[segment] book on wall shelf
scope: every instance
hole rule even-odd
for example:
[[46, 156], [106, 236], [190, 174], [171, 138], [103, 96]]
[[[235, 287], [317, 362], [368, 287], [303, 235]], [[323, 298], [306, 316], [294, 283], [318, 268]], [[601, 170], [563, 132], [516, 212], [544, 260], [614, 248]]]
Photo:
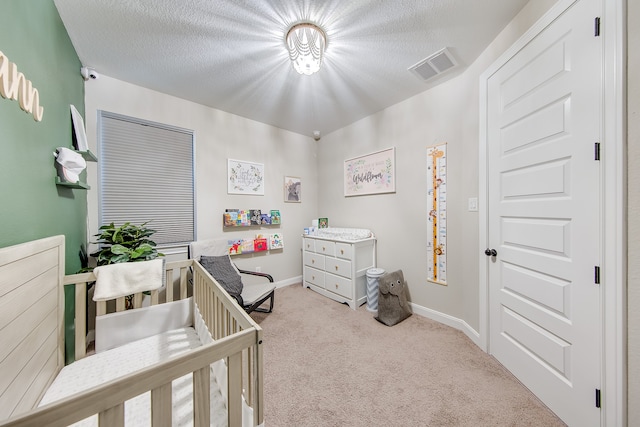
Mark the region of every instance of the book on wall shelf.
[[270, 212], [271, 220], [271, 224], [278, 225], [276, 224], [281, 224], [281, 218], [280, 211], [278, 210], [271, 210]]
[[260, 221], [261, 225], [271, 225], [272, 223], [271, 217], [270, 214], [264, 213], [262, 213], [261, 216]]
[[238, 255], [242, 253], [242, 245], [243, 239], [236, 239], [234, 240], [228, 240], [229, 250], [229, 254], [232, 255]]
[[242, 254], [255, 252], [254, 251], [254, 240], [252, 239], [242, 239], [241, 248], [241, 252]]
[[275, 249], [283, 249], [284, 245], [283, 238], [281, 233], [274, 233], [269, 235], [269, 248], [270, 250]]
[[266, 251], [268, 248], [268, 243], [266, 238], [257, 238], [253, 240], [254, 244], [254, 250], [255, 252], [259, 252]]
[[249, 211], [249, 219], [250, 225], [260, 225], [261, 223], [261, 210], [259, 209], [253, 209]]

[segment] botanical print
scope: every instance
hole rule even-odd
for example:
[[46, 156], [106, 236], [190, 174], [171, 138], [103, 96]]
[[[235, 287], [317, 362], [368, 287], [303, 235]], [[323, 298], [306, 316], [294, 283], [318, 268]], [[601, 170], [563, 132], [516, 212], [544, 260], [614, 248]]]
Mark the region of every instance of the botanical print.
[[345, 161], [344, 168], [344, 190], [345, 196], [350, 196], [372, 194], [395, 192], [395, 147], [382, 151], [351, 159]]
[[228, 194], [241, 194], [264, 195], [264, 165], [260, 164], [236, 160], [228, 159]]
[[446, 285], [446, 266], [447, 262], [446, 239], [446, 155], [446, 144], [441, 144], [427, 148], [427, 202], [428, 222], [429, 226], [427, 244], [427, 276], [428, 280], [439, 284]]

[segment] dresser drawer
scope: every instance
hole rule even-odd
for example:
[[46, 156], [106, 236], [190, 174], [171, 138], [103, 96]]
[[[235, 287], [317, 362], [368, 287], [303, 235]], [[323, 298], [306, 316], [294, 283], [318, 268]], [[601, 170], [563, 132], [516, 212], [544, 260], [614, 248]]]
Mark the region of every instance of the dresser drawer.
[[325, 275], [324, 271], [319, 270], [306, 266], [304, 268], [304, 280], [310, 283], [323, 288], [325, 287]]
[[340, 258], [351, 260], [353, 255], [352, 256], [353, 245], [339, 242], [336, 242], [336, 256]]
[[310, 252], [304, 251], [304, 265], [312, 267], [319, 269], [324, 270], [325, 266], [325, 258], [323, 255]]
[[322, 240], [317, 240], [315, 243], [315, 251], [316, 253], [320, 253], [329, 256], [335, 256], [335, 252], [336, 244], [335, 242]]
[[353, 286], [352, 280], [339, 276], [332, 274], [327, 273], [325, 276], [325, 289], [340, 295], [346, 298], [352, 298]]
[[351, 278], [351, 261], [341, 259], [337, 258], [333, 258], [327, 257], [325, 260], [325, 271], [333, 274], [342, 276], [347, 278]]
[[303, 249], [307, 251], [314, 252], [315, 252], [315, 241], [314, 239], [304, 238], [303, 241], [304, 241], [304, 245]]

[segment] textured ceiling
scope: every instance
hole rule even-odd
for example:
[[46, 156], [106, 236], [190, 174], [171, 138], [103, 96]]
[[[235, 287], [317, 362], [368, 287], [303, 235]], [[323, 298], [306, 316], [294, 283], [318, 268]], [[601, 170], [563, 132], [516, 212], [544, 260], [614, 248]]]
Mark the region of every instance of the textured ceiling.
[[[105, 75], [305, 135], [318, 130], [324, 135], [417, 94], [459, 73], [474, 60], [525, 4], [527, 0], [200, 0], [54, 0], [67, 31], [82, 63]], [[319, 24], [326, 31], [328, 42], [323, 65], [319, 72], [310, 76], [298, 75], [291, 66], [283, 37], [292, 24], [302, 20], [309, 20]], [[419, 80], [408, 68], [444, 47], [449, 49], [460, 66], [427, 82]]]

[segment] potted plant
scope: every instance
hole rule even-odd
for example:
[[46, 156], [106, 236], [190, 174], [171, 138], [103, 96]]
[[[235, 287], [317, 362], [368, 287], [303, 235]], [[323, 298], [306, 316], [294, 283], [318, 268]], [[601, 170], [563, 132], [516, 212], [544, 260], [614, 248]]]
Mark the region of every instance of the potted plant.
[[100, 244], [100, 249], [90, 255], [96, 258], [97, 265], [99, 266], [117, 263], [143, 261], [151, 260], [164, 255], [158, 252], [155, 247], [156, 243], [148, 238], [157, 232], [146, 227], [147, 221], [139, 226], [134, 225], [129, 222], [117, 227], [116, 227], [113, 222], [108, 225], [104, 225], [99, 228], [100, 232], [94, 236], [99, 237], [96, 243]]
[[[101, 266], [118, 263], [148, 261], [164, 255], [155, 249], [156, 243], [148, 238], [153, 235], [156, 231], [146, 227], [147, 222], [137, 226], [127, 222], [120, 226], [115, 226], [113, 222], [99, 227], [100, 233], [94, 235], [99, 238], [97, 243], [100, 244], [100, 249], [90, 255], [96, 259], [97, 266]], [[132, 295], [125, 298], [127, 309], [132, 308]], [[94, 268], [87, 268], [86, 271], [92, 271]]]

